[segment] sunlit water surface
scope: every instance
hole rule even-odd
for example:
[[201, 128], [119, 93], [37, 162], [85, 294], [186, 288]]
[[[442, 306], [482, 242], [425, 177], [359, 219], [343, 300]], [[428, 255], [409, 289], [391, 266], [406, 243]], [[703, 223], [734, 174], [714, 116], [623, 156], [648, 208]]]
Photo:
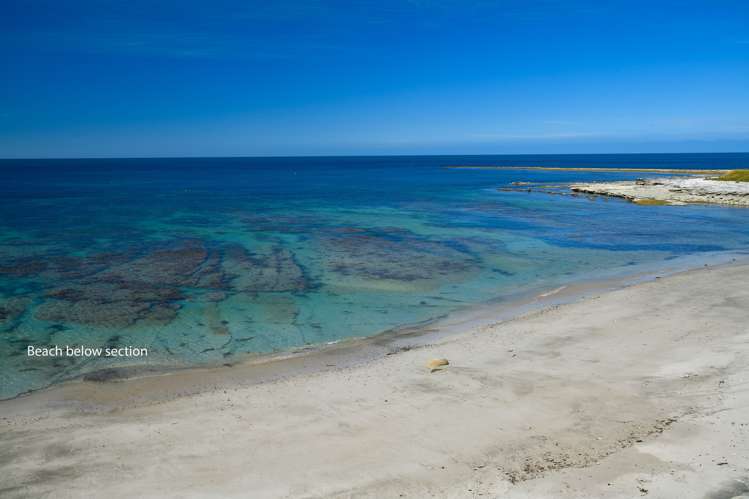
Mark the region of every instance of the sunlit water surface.
[[[143, 364], [178, 366], [233, 362], [248, 353], [264, 353], [378, 333], [398, 326], [432, 319], [478, 303], [695, 254], [749, 249], [749, 210], [714, 206], [638, 206], [620, 200], [571, 196], [564, 184], [575, 181], [634, 179], [643, 173], [451, 170], [443, 166], [466, 164], [625, 167], [732, 168], [749, 167], [749, 155], [680, 155], [439, 157], [5, 161], [0, 164], [0, 399], [106, 367]], [[72, 358], [27, 358], [27, 345], [147, 346], [146, 359]], [[530, 193], [512, 182], [535, 182]]]

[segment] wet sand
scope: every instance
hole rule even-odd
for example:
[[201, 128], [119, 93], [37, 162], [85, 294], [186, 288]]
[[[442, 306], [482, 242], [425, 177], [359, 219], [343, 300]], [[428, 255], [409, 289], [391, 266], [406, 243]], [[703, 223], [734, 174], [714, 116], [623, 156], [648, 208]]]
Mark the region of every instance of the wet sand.
[[[749, 264], [741, 263], [691, 271], [531, 312], [511, 320], [473, 325], [459, 334], [380, 341], [379, 348], [360, 348], [354, 343], [337, 345], [314, 355], [298, 355], [281, 362], [264, 361], [234, 368], [210, 369], [108, 382], [79, 381], [0, 403], [0, 497], [388, 497], [630, 498], [634, 497], [729, 498], [749, 492]], [[432, 373], [424, 366], [431, 358], [449, 358], [449, 367]]]

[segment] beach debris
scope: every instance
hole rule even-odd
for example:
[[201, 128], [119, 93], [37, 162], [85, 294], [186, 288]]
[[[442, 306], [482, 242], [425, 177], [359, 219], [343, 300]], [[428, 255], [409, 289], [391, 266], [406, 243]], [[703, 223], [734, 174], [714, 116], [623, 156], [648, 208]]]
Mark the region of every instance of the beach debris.
[[434, 372], [442, 369], [449, 365], [448, 359], [444, 358], [437, 358], [427, 361], [427, 368], [431, 371], [429, 372]]

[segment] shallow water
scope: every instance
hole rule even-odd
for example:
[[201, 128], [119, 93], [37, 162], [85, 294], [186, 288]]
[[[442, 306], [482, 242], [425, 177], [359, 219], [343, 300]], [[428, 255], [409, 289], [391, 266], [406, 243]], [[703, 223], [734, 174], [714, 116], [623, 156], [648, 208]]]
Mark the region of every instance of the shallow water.
[[[644, 173], [449, 170], [441, 167], [458, 164], [492, 164], [554, 166], [737, 168], [749, 166], [749, 154], [727, 155], [665, 155], [445, 157], [0, 161], [0, 399], [106, 367], [144, 363], [175, 366], [233, 362], [248, 353], [263, 353], [378, 333], [396, 326], [431, 319], [480, 302], [589, 277], [695, 254], [749, 249], [749, 210], [712, 206], [638, 206], [621, 201], [570, 196], [560, 183], [636, 178]], [[147, 346], [148, 359], [67, 358], [49, 359], [27, 358], [25, 349], [28, 345]], [[555, 184], [546, 192], [502, 191], [513, 182]]]

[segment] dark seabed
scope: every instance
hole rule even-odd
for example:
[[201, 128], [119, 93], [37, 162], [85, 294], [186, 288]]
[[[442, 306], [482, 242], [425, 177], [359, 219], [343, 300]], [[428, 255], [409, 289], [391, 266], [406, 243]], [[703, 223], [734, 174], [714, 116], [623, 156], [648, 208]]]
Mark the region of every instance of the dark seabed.
[[[430, 319], [480, 302], [663, 262], [682, 256], [749, 249], [749, 210], [714, 206], [637, 206], [623, 201], [570, 196], [560, 183], [637, 178], [644, 173], [448, 170], [447, 165], [507, 165], [656, 168], [749, 168], [749, 154], [641, 155], [193, 159], [72, 160], [0, 160], [0, 399], [114, 365], [180, 366], [235, 361], [247, 353], [264, 353], [378, 333], [393, 327]], [[28, 345], [147, 346], [148, 359], [78, 358], [36, 359], [25, 356]], [[500, 189], [514, 182], [539, 182], [551, 193]]]

